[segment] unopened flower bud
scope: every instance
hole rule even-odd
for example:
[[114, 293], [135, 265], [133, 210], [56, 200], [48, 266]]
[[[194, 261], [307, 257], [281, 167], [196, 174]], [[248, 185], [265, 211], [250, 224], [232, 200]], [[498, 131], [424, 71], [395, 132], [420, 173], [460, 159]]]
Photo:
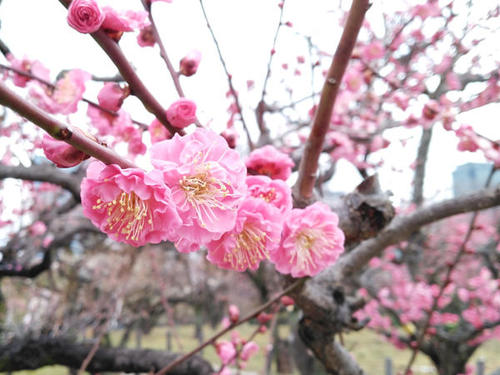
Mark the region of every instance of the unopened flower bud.
[[197, 50], [191, 50], [186, 56], [181, 59], [180, 64], [180, 71], [179, 69], [180, 74], [184, 75], [185, 76], [190, 76], [194, 75], [197, 71], [201, 58], [201, 52]]

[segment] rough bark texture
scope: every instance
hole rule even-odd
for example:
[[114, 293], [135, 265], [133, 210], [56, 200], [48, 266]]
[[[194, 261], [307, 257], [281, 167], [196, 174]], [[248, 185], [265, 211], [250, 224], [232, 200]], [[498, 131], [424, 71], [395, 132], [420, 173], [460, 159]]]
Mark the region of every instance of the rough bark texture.
[[[79, 368], [91, 349], [92, 344], [76, 343], [70, 339], [59, 337], [40, 337], [38, 338], [15, 338], [0, 345], [0, 372], [16, 371], [34, 369], [49, 365], [61, 365], [73, 368]], [[156, 371], [175, 360], [180, 355], [157, 350], [141, 349], [99, 348], [87, 367], [91, 373], [100, 372], [117, 372], [136, 373]], [[202, 358], [195, 356], [177, 366], [168, 374], [175, 375], [205, 375], [212, 374], [213, 370], [210, 364]]]

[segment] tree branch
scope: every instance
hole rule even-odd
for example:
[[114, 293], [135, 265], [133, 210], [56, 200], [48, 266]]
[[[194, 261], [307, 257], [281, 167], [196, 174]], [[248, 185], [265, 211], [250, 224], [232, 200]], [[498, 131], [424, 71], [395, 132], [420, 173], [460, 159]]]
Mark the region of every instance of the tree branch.
[[[34, 369], [50, 365], [61, 365], [77, 369], [86, 357], [92, 347], [92, 344], [76, 343], [68, 338], [43, 336], [39, 338], [15, 338], [0, 345], [0, 371], [4, 372]], [[156, 371], [177, 359], [180, 355], [158, 350], [141, 349], [106, 348], [100, 347], [88, 365], [87, 370], [93, 373], [104, 372], [147, 373]], [[175, 375], [208, 375], [214, 373], [210, 363], [199, 357], [195, 356], [178, 365], [168, 374]]]
[[482, 210], [500, 205], [500, 185], [493, 188], [483, 189], [471, 194], [447, 200], [424, 207], [407, 216], [396, 218], [388, 227], [381, 231], [377, 237], [364, 241], [352, 251], [340, 259], [333, 268], [339, 280], [357, 271], [367, 264], [371, 258], [377, 256], [387, 247], [397, 243], [405, 239], [413, 232], [423, 226], [453, 215], [478, 210]]
[[81, 177], [66, 173], [51, 165], [34, 165], [30, 167], [14, 166], [7, 166], [0, 163], [0, 179], [11, 178], [33, 181], [38, 181], [51, 183], [59, 186], [69, 191], [73, 196], [77, 202], [80, 202], [80, 189]]
[[306, 143], [302, 160], [299, 169], [299, 176], [296, 184], [294, 187], [294, 197], [298, 206], [305, 206], [313, 200], [313, 191], [315, 183], [319, 157], [323, 146], [326, 134], [328, 130], [336, 98], [341, 81], [351, 56], [360, 29], [362, 25], [365, 14], [369, 7], [369, 0], [354, 0], [352, 4], [342, 36], [334, 56], [325, 81], [317, 111], [313, 123], [310, 135]]
[[81, 151], [102, 161], [107, 164], [117, 164], [123, 168], [136, 167], [133, 163], [121, 157], [113, 151], [103, 146], [79, 132], [74, 132], [67, 126], [49, 115], [34, 105], [28, 102], [11, 90], [7, 86], [4, 82], [0, 81], [0, 103], [18, 113], [20, 116], [24, 117], [47, 132], [53, 137], [66, 142]]
[[[166, 111], [156, 99], [152, 93], [147, 89], [124, 54], [119, 45], [102, 30], [90, 34], [101, 47], [118, 69], [122, 77], [129, 85], [132, 95], [135, 95], [143, 104], [148, 111], [155, 115], [158, 120], [173, 134], [178, 133], [184, 135], [184, 131], [173, 126], [168, 120], [166, 116]], [[71, 2], [67, 0], [59, 0], [61, 4], [67, 8]]]

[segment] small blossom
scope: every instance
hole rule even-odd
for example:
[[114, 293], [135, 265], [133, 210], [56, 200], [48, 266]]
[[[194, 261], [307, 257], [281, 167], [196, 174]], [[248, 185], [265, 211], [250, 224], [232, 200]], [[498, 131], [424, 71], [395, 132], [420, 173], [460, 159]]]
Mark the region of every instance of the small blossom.
[[201, 52], [197, 50], [191, 50], [186, 56], [181, 59], [180, 63], [180, 67], [179, 71], [181, 75], [187, 76], [191, 76], [195, 74], [196, 73], [201, 60]]
[[261, 324], [265, 324], [272, 319], [273, 315], [272, 314], [264, 313], [266, 312], [261, 312], [257, 317], [258, 322]]
[[111, 111], [117, 112], [120, 109], [125, 98], [129, 95], [130, 91], [128, 87], [122, 88], [118, 83], [110, 82], [106, 82], [103, 87], [98, 94], [97, 98], [100, 106]]
[[240, 357], [242, 361], [247, 361], [251, 358], [250, 357], [257, 353], [259, 349], [259, 346], [253, 341], [248, 341], [243, 347], [241, 352]]
[[276, 218], [284, 217], [292, 208], [293, 203], [292, 200], [292, 195], [290, 187], [282, 180], [273, 180], [266, 176], [247, 176], [246, 181], [248, 189], [248, 195], [263, 200], [274, 208], [276, 209]]
[[259, 199], [251, 198], [247, 198], [242, 204], [239, 210], [235, 225], [233, 229], [225, 233], [222, 237], [207, 244], [208, 252], [207, 259], [211, 262], [223, 268], [232, 269], [242, 272], [248, 269], [256, 270], [262, 260], [268, 259], [270, 255], [278, 247], [281, 231], [281, 223], [275, 219], [275, 214], [265, 202]]
[[344, 235], [338, 226], [338, 217], [323, 203], [318, 202], [304, 209], [293, 209], [285, 220], [281, 242], [279, 249], [271, 255], [271, 260], [275, 265], [278, 271], [285, 274], [289, 274], [293, 277], [313, 276], [334, 263], [344, 250]]
[[105, 17], [104, 13], [100, 9], [95, 0], [73, 0], [68, 9], [67, 21], [70, 26], [82, 33], [90, 33], [98, 31], [104, 21]]
[[85, 88], [85, 82], [90, 79], [90, 74], [79, 69], [75, 69], [65, 73], [63, 77], [56, 82], [55, 89], [49, 88], [47, 86], [36, 83], [30, 84], [30, 89], [29, 93], [31, 97], [39, 107], [50, 113], [68, 114], [77, 112], [78, 102], [82, 99]]
[[124, 242], [134, 246], [140, 246], [150, 243], [157, 243], [171, 238], [179, 227], [181, 222], [173, 203], [170, 191], [167, 186], [163, 184], [161, 173], [154, 171], [147, 173], [138, 168], [121, 169], [116, 165], [105, 165], [97, 160], [89, 165], [86, 178], [82, 181], [81, 190], [81, 198], [84, 214], [101, 230], [117, 241]]
[[56, 164], [57, 167], [62, 168], [67, 168], [75, 166], [79, 164], [83, 161], [89, 158], [89, 156], [83, 152], [77, 149], [73, 146], [63, 141], [57, 140], [49, 135], [45, 134], [42, 139], [41, 145], [43, 149], [45, 156], [51, 161]]
[[282, 298], [281, 296], [280, 302], [285, 306], [293, 306], [295, 303], [294, 299], [288, 296], [283, 296]]
[[155, 45], [156, 41], [155, 36], [154, 38], [153, 30], [151, 25], [147, 25], [140, 29], [140, 31], [137, 37], [137, 41], [140, 47], [152, 47]]
[[30, 226], [29, 231], [32, 236], [38, 236], [44, 234], [47, 230], [46, 224], [41, 221], [36, 221]]
[[[39, 61], [32, 61], [25, 57], [21, 60], [22, 59], [16, 59], [13, 54], [7, 54], [7, 59], [10, 63], [12, 67], [16, 69], [30, 74], [38, 78], [48, 81], [49, 79], [49, 70], [42, 65]], [[27, 82], [31, 81], [31, 78], [14, 72], [12, 78], [14, 85], [21, 87], [26, 87]]]
[[221, 360], [221, 362], [225, 365], [232, 363], [236, 357], [237, 353], [236, 349], [232, 343], [228, 341], [224, 340], [223, 340], [215, 344], [215, 346], [217, 355], [218, 355]]
[[105, 16], [104, 22], [102, 24], [102, 28], [108, 32], [128, 32], [133, 31], [140, 28], [144, 26], [147, 16], [147, 12], [143, 11], [138, 12], [130, 10], [124, 12], [120, 11], [117, 11], [111, 7], [107, 6], [103, 7], [103, 9]]
[[185, 98], [181, 98], [170, 105], [166, 112], [167, 119], [173, 126], [179, 128], [183, 128], [191, 124], [196, 121], [196, 105], [194, 101]]
[[252, 175], [265, 175], [273, 179], [277, 179], [286, 180], [291, 175], [291, 171], [294, 164], [291, 158], [286, 154], [278, 150], [273, 146], [267, 145], [251, 152], [246, 162], [246, 165], [248, 169], [248, 173]]
[[213, 240], [220, 238], [222, 234], [232, 229], [235, 224], [239, 205], [246, 192], [245, 177], [246, 169], [237, 152], [229, 148], [225, 140], [214, 132], [206, 129], [196, 129], [193, 133], [182, 137], [177, 134], [171, 139], [156, 143], [151, 148], [152, 162], [155, 167], [163, 171], [165, 183], [171, 188], [173, 197], [183, 224], [177, 232], [176, 246], [179, 251], [193, 251]]
[[162, 123], [155, 118], [149, 126], [149, 130], [151, 141], [153, 144], [164, 140], [172, 138], [172, 134], [165, 127]]
[[375, 40], [369, 44], [364, 47], [361, 53], [364, 61], [369, 62], [374, 59], [380, 58], [384, 56], [384, 52], [385, 48], [381, 41]]

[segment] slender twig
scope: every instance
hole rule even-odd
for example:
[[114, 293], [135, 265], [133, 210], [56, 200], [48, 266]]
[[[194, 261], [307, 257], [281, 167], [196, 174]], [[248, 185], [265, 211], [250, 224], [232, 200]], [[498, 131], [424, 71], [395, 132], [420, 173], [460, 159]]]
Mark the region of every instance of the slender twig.
[[[99, 30], [90, 34], [101, 47], [118, 69], [121, 75], [128, 84], [132, 95], [136, 96], [143, 104], [147, 111], [155, 115], [158, 120], [173, 134], [177, 133], [181, 135], [186, 134], [183, 130], [175, 127], [167, 120], [165, 108], [160, 104], [152, 93], [148, 90], [123, 52], [118, 44], [112, 39], [102, 30]], [[70, 0], [59, 0], [60, 3], [67, 8], [70, 4]]]
[[[417, 357], [419, 349], [421, 346], [426, 333], [430, 325], [433, 314], [438, 307], [439, 301], [443, 294], [446, 288], [451, 282], [451, 277], [452, 273], [460, 261], [466, 250], [466, 246], [473, 232], [479, 211], [475, 211], [473, 214], [469, 224], [468, 229], [461, 244], [459, 249], [452, 262], [447, 265], [445, 276], [439, 287], [439, 292], [434, 298], [430, 311], [429, 311], [420, 331], [416, 341], [416, 345], [413, 347], [412, 354], [410, 358], [403, 374], [408, 375], [411, 373], [411, 368]], [[493, 166], [485, 184], [485, 188], [489, 186], [492, 180], [493, 175], [496, 169]]]
[[275, 32], [272, 45], [271, 51], [269, 55], [269, 58], [261, 95], [261, 98], [257, 107], [256, 114], [258, 126], [261, 133], [266, 133], [268, 130], [264, 122], [264, 113], [267, 109], [267, 106], [265, 104], [265, 98], [267, 87], [268, 82], [270, 77], [271, 70], [271, 66], [280, 29], [283, 24], [283, 14], [285, 1], [282, 1], [280, 5], [280, 13], [278, 25]]
[[327, 132], [330, 125], [330, 121], [340, 84], [355, 45], [358, 34], [363, 22], [364, 16], [369, 7], [369, 0], [354, 0], [350, 9], [346, 24], [339, 43], [328, 72], [310, 134], [306, 143], [303, 155], [299, 169], [299, 176], [294, 189], [294, 193], [296, 201], [300, 202], [299, 205], [303, 205], [312, 200], [318, 165], [318, 161]]
[[181, 363], [187, 360], [194, 355], [203, 349], [207, 346], [213, 344], [217, 339], [238, 326], [258, 316], [258, 314], [267, 309], [280, 299], [283, 296], [288, 294], [295, 289], [303, 285], [306, 280], [307, 279], [303, 278], [297, 280], [273, 298], [264, 304], [258, 307], [252, 312], [237, 322], [232, 324], [216, 333], [211, 338], [207, 340], [202, 344], [190, 352], [184, 355], [160, 370], [154, 375], [163, 375], [174, 368]]
[[239, 99], [238, 94], [235, 89], [232, 82], [232, 76], [229, 72], [226, 64], [221, 52], [220, 46], [209, 21], [203, 4], [203, 0], [199, 0], [201, 8], [204, 18], [217, 50], [218, 54], [220, 60], [226, 75], [231, 93], [234, 98], [236, 107], [240, 116], [240, 120], [242, 124], [247, 137], [248, 145], [250, 150], [254, 150], [254, 145], [251, 139], [249, 129], [244, 119], [242, 108]]
[[156, 24], [152, 15], [151, 8], [151, 2], [146, 0], [142, 0], [142, 3], [145, 9], [148, 13], [148, 17], [150, 22], [154, 38], [159, 47], [160, 51], [160, 55], [164, 61], [166, 65], [171, 77], [177, 92], [180, 97], [185, 97], [183, 90], [180, 83], [178, 74], [171, 62], [166, 51], [166, 49], [159, 34]]
[[133, 163], [123, 158], [110, 149], [103, 146], [79, 132], [74, 132], [67, 126], [49, 115], [34, 105], [28, 102], [6, 86], [4, 82], [0, 81], [0, 104], [4, 105], [43, 129], [55, 138], [66, 142], [81, 151], [102, 161], [107, 164], [117, 164], [123, 168], [136, 167]]
[[[7, 66], [3, 64], [0, 64], [0, 69], [3, 69], [11, 71], [17, 74], [37, 81], [45, 85], [51, 89], [55, 89], [56, 85], [50, 82], [36, 76], [28, 72], [23, 71], [19, 69]], [[112, 116], [117, 117], [119, 116], [119, 113], [110, 110], [103, 107], [97, 103], [83, 97], [81, 100], [94, 107]], [[131, 119], [132, 122], [138, 125], [145, 130], [148, 128], [148, 125], [144, 123]]]

